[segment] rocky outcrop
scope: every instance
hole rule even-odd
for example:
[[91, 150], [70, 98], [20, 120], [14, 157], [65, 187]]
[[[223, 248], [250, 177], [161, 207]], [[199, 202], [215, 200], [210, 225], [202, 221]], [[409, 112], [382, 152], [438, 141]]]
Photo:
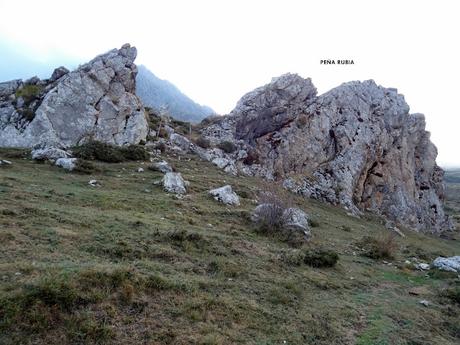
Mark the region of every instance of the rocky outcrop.
[[378, 86], [373, 80], [346, 83], [320, 96], [316, 96], [316, 90], [309, 79], [303, 79], [296, 75], [288, 74], [274, 80], [269, 84], [245, 95], [230, 114], [212, 122], [202, 130], [202, 136], [214, 144], [222, 137], [233, 142], [239, 149], [234, 153], [219, 158], [231, 161], [239, 173], [261, 176], [271, 180], [281, 181], [287, 189], [303, 195], [343, 206], [355, 214], [368, 210], [382, 215], [395, 222], [423, 232], [438, 233], [453, 226], [444, 212], [442, 202], [444, 193], [442, 180], [443, 172], [436, 164], [437, 151], [425, 129], [425, 120], [423, 114], [411, 114], [403, 96], [395, 89]]
[[49, 80], [41, 80], [34, 78], [25, 82], [18, 80], [0, 84], [0, 147], [32, 147], [38, 145], [47, 147], [51, 146], [64, 148], [81, 143], [89, 139], [97, 140], [118, 145], [138, 143], [146, 138], [148, 128], [143, 106], [135, 93], [135, 79], [137, 71], [134, 61], [137, 53], [135, 48], [127, 44], [120, 49], [115, 49], [99, 56], [70, 73], [63, 67], [56, 69]]

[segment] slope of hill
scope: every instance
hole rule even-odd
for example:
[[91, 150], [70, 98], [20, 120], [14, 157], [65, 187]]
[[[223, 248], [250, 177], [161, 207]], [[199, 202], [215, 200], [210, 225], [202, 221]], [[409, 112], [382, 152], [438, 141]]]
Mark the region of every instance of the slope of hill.
[[[458, 242], [407, 231], [405, 238], [397, 237], [394, 257], [382, 260], [361, 256], [359, 242], [366, 236], [378, 236], [387, 231], [378, 218], [368, 215], [360, 219], [348, 216], [343, 209], [300, 197], [294, 197], [293, 203], [309, 213], [314, 222], [312, 242], [301, 248], [294, 248], [276, 238], [258, 233], [249, 220], [249, 213], [255, 208], [254, 199], [261, 182], [257, 178], [229, 176], [215, 166], [192, 155], [179, 156], [174, 152], [162, 154], [191, 183], [187, 195], [179, 199], [151, 183], [162, 175], [152, 171], [136, 172], [144, 163], [95, 163], [101, 170], [89, 176], [66, 172], [58, 167], [21, 158], [12, 150], [2, 149], [0, 156], [13, 162], [1, 168], [0, 188], [0, 343], [7, 344], [92, 344], [355, 344], [363, 345], [380, 344], [458, 344], [460, 333], [460, 307], [445, 293], [459, 282], [456, 276], [433, 270], [427, 272], [414, 269], [413, 263], [430, 261], [438, 255], [450, 256], [458, 253]], [[306, 265], [299, 259], [304, 251], [322, 248], [338, 252], [339, 262], [334, 268], [316, 268]], [[230, 207], [217, 203], [208, 194], [208, 189], [230, 183], [241, 197], [241, 206]], [[88, 185], [90, 179], [99, 180], [99, 188]]]
[[196, 103], [180, 91], [178, 88], [168, 81], [160, 79], [144, 66], [140, 65], [138, 68], [138, 74], [136, 79], [137, 87], [136, 92], [146, 106], [158, 109], [165, 107], [171, 116], [179, 120], [197, 123], [207, 116], [214, 114], [214, 111], [209, 107], [200, 105]]

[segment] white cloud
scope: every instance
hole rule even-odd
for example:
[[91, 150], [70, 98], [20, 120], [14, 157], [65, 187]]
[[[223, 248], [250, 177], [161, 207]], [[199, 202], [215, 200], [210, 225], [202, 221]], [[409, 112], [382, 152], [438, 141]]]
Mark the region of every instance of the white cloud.
[[[67, 56], [83, 62], [102, 52], [129, 42], [137, 46], [139, 53], [137, 62], [144, 64], [161, 77], [170, 80], [193, 99], [211, 106], [221, 113], [227, 113], [245, 92], [268, 82], [272, 77], [288, 72], [296, 72], [305, 77], [311, 77], [321, 93], [345, 81], [371, 79], [384, 86], [397, 87], [406, 97], [412, 111], [425, 113], [429, 129], [440, 153], [438, 161], [442, 164], [460, 164], [457, 152], [460, 123], [456, 99], [456, 85], [460, 77], [460, 54], [457, 45], [460, 23], [457, 19], [459, 1], [449, 0], [438, 2], [421, 0], [353, 1], [254, 1], [186, 1], [171, 0], [165, 1], [41, 1], [0, 1], [0, 37], [27, 47], [24, 51], [40, 61], [55, 60], [55, 56]], [[356, 64], [351, 66], [321, 66], [318, 61], [323, 58], [353, 58]]]

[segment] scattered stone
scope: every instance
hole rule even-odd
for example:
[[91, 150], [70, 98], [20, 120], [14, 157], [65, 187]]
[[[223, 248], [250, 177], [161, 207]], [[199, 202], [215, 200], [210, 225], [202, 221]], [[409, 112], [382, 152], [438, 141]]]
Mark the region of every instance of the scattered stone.
[[443, 258], [445, 257], [439, 257], [434, 260], [432, 264], [432, 266], [440, 270], [448, 271], [452, 272], [456, 272], [460, 273], [460, 256], [455, 256], [451, 257]]
[[144, 169], [141, 167], [140, 166], [137, 170], [138, 173], [140, 173], [144, 172]]
[[227, 205], [240, 205], [240, 203], [238, 195], [233, 191], [231, 186], [229, 185], [225, 185], [225, 186], [211, 190], [209, 192], [214, 198], [214, 199]]
[[66, 170], [71, 171], [75, 168], [77, 160], [77, 158], [60, 158], [56, 160], [55, 165], [61, 167]]
[[163, 182], [163, 184], [164, 190], [170, 193], [180, 194], [184, 194], [186, 193], [186, 189], [185, 182], [180, 173], [168, 172], [164, 175], [162, 182]]
[[94, 180], [91, 180], [87, 183], [92, 186], [94, 187], [99, 186], [100, 186], [100, 184], [97, 180], [93, 179]]
[[422, 300], [418, 302], [420, 303], [418, 304], [420, 304], [426, 307], [428, 307], [432, 304], [428, 301], [426, 300]]
[[157, 171], [164, 173], [173, 172], [173, 170], [169, 163], [163, 160], [163, 161], [153, 163], [149, 168], [150, 170]]
[[12, 162], [8, 160], [1, 160], [0, 158], [0, 165], [12, 165]]
[[419, 270], [425, 271], [430, 269], [430, 265], [426, 263], [419, 263], [415, 265], [415, 269], [416, 268]]

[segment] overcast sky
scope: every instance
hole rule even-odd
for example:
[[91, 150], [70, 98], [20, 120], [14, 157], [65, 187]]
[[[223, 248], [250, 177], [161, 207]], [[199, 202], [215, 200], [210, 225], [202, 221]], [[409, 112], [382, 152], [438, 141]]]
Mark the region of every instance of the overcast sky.
[[[438, 164], [460, 166], [460, 122], [458, 102], [458, 83], [460, 79], [460, 50], [458, 44], [460, 29], [460, 1], [387, 0], [383, 1], [355, 0], [319, 1], [259, 1], [251, 0], [211, 1], [189, 0], [135, 1], [96, 1], [0, 0], [0, 79], [24, 78], [37, 74], [45, 77], [57, 65], [75, 66], [92, 58], [96, 55], [128, 42], [138, 48], [137, 63], [145, 65], [161, 78], [169, 80], [197, 102], [208, 105], [220, 113], [228, 113], [243, 94], [270, 81], [271, 77], [290, 72], [311, 78], [321, 94], [345, 81], [373, 79], [384, 87], [396, 87], [404, 95], [412, 111], [426, 114], [428, 128], [439, 151]], [[319, 63], [321, 59], [353, 59], [356, 64], [345, 66], [324, 66]]]

